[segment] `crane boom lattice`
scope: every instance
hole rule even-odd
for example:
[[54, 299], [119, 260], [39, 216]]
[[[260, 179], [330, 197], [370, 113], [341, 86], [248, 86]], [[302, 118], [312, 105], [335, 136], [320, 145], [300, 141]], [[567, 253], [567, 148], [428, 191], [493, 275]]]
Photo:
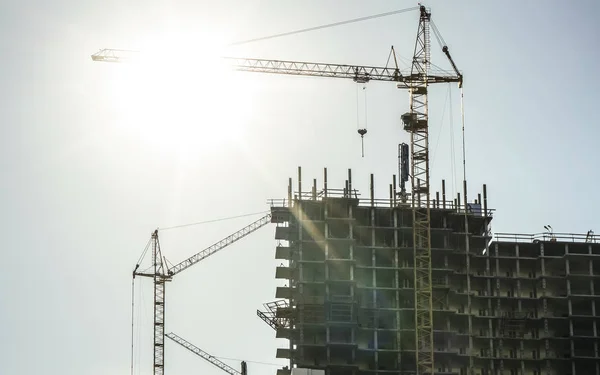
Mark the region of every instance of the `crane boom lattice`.
[[[329, 63], [309, 62], [230, 57], [223, 57], [224, 62], [234, 70], [248, 72], [268, 73], [288, 75], [322, 77], [351, 79], [357, 82], [381, 81], [388, 82], [403, 82], [402, 88], [409, 88], [412, 81], [419, 81], [422, 77], [401, 71], [397, 68], [356, 65], [349, 65]], [[131, 60], [140, 52], [131, 50], [103, 49], [90, 56], [93, 61], [100, 62], [123, 63]], [[429, 71], [428, 83], [435, 83], [462, 82], [462, 75], [448, 70], [438, 70], [434, 72]]]
[[212, 255], [221, 249], [243, 238], [270, 223], [271, 215], [270, 213], [252, 223], [238, 231], [230, 235], [205, 249], [189, 258], [168, 269], [169, 277], [177, 274], [206, 258]]
[[242, 375], [242, 373], [209, 354], [186, 340], [175, 334], [171, 332], [171, 333], [166, 334], [166, 337], [197, 355], [222, 370], [231, 375]]
[[114, 63], [127, 62], [133, 57], [138, 55], [139, 51], [120, 49], [102, 49], [95, 53], [91, 56], [93, 61], [102, 62], [110, 62]]
[[237, 58], [226, 57], [225, 60], [235, 69], [241, 71], [294, 75], [352, 79], [358, 82], [367, 82], [371, 80], [399, 82], [402, 82], [402, 74], [398, 69], [394, 68], [346, 65], [323, 63], [271, 60], [259, 59]]
[[[228, 57], [224, 57], [224, 59], [231, 68], [239, 71], [288, 75], [320, 77], [353, 79], [356, 82], [362, 83], [372, 81], [396, 82], [403, 83], [399, 88], [409, 88], [412, 82], [421, 82], [423, 78], [420, 74], [403, 73], [397, 68], [325, 63], [276, 60], [259, 59]], [[443, 70], [439, 70], [432, 74], [429, 70], [427, 78], [429, 83], [435, 83], [462, 82], [462, 75], [452, 72]]]

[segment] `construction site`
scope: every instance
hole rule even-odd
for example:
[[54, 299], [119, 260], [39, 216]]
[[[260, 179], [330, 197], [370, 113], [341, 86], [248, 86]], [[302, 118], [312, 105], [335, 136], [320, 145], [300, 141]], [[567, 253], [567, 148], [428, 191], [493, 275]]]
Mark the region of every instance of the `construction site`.
[[[390, 82], [409, 92], [409, 110], [398, 119], [411, 142], [398, 144], [398, 174], [384, 177], [390, 193], [385, 197], [374, 196], [376, 176], [370, 175], [370, 191], [362, 192], [353, 187], [352, 169], [348, 169], [345, 181], [329, 181], [326, 167], [322, 176], [303, 176], [300, 166], [294, 179], [289, 178], [287, 192], [269, 201], [269, 214], [176, 265], [167, 265], [161, 252], [158, 229], [151, 238], [152, 270], [141, 272], [136, 264], [133, 277], [148, 277], [154, 282], [153, 367], [155, 375], [165, 373], [165, 336], [231, 375], [247, 375], [245, 362], [239, 372], [165, 328], [165, 285], [181, 272], [263, 227], [274, 229], [274, 259], [282, 264], [272, 271], [282, 285], [274, 291], [275, 300], [256, 312], [274, 331], [275, 337], [288, 340], [289, 346], [278, 348], [275, 357], [289, 361], [276, 375], [379, 375], [394, 374], [429, 375], [600, 375], [599, 333], [600, 279], [594, 274], [600, 267], [600, 239], [591, 230], [585, 234], [555, 233], [549, 225], [539, 234], [492, 233], [491, 223], [497, 210], [488, 205], [487, 185], [468, 188], [465, 171], [461, 193], [447, 194], [445, 180], [435, 190], [430, 180], [428, 87], [437, 83], [452, 83], [462, 87], [463, 77], [445, 44], [440, 46], [451, 67], [447, 72], [430, 68], [430, 34], [443, 41], [431, 18], [431, 10], [421, 5], [411, 72], [401, 72], [398, 67], [378, 67], [271, 60], [227, 58], [232, 68], [239, 71], [350, 79], [361, 84], [373, 81]], [[93, 61], [121, 62], [126, 51], [102, 50], [92, 56]], [[357, 129], [362, 138], [368, 131]]]
[[[424, 348], [430, 351], [435, 374], [597, 374], [599, 370], [595, 289], [599, 287], [594, 269], [599, 267], [600, 246], [593, 234], [552, 234], [528, 235], [491, 233], [489, 229], [494, 210], [487, 206], [486, 185], [470, 204], [465, 196], [447, 197], [443, 189], [430, 204], [430, 270], [415, 287], [415, 274], [420, 271], [415, 265], [412, 208], [392, 195], [384, 199], [373, 197], [364, 198], [353, 188], [350, 171], [345, 187], [341, 189], [316, 188], [303, 192], [299, 175], [298, 186], [288, 198], [273, 202], [272, 219], [276, 224], [276, 258], [286, 261], [288, 265], [276, 268], [276, 277], [285, 280], [288, 286], [278, 288], [275, 296], [280, 299], [270, 313], [278, 337], [289, 339], [289, 347], [277, 349], [277, 357], [290, 359], [290, 367], [318, 369], [328, 374], [415, 374], [416, 358]], [[416, 320], [415, 299], [420, 294], [431, 295], [429, 306], [422, 307], [429, 324]], [[429, 348], [415, 347], [416, 330], [430, 336], [432, 344]], [[279, 370], [278, 375], [290, 374], [285, 370]]]

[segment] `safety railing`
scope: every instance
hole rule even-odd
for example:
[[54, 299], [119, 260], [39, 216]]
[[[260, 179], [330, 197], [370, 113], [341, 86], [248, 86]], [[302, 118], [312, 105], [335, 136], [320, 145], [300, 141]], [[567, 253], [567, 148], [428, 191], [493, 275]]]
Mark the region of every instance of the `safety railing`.
[[[370, 198], [358, 198], [360, 207], [374, 207], [381, 208], [402, 207], [412, 207], [412, 202], [409, 200], [403, 204], [400, 199], [384, 199], [380, 198], [371, 200]], [[459, 205], [454, 201], [444, 201], [430, 200], [430, 209], [445, 209], [460, 214], [465, 214], [465, 208], [464, 203]], [[492, 217], [496, 209], [485, 209], [479, 204], [471, 203], [467, 203], [466, 214], [474, 216], [482, 216]], [[267, 204], [271, 207], [290, 207], [293, 203], [288, 199], [282, 198], [280, 199], [268, 199]], [[328, 197], [338, 197], [343, 196], [343, 192], [337, 192], [340, 194], [330, 194], [330, 190], [328, 190]], [[417, 205], [420, 208], [426, 208], [426, 202], [418, 202]], [[311, 194], [303, 195], [304, 200], [311, 200]], [[322, 200], [325, 196], [319, 193], [316, 200]], [[331, 192], [335, 192], [332, 188]], [[357, 197], [361, 196], [358, 193]]]
[[495, 241], [504, 242], [527, 242], [529, 243], [537, 241], [544, 242], [562, 242], [585, 243], [600, 243], [600, 235], [596, 235], [591, 231], [585, 234], [577, 233], [547, 233], [549, 232], [541, 233], [528, 234], [510, 233], [497, 233], [493, 236]]
[[284, 198], [280, 199], [269, 199], [267, 200], [267, 204], [271, 207], [290, 207], [290, 201], [287, 199], [282, 199]]

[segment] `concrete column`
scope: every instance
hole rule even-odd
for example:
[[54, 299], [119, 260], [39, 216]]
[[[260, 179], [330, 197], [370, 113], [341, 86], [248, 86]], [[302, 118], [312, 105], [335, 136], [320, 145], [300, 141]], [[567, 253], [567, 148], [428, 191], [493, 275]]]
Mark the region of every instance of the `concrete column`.
[[[504, 349], [504, 341], [502, 335], [499, 338], [499, 344], [500, 350], [499, 354], [500, 360], [500, 372], [502, 373], [504, 370], [504, 363], [503, 359]], [[502, 316], [503, 312], [503, 307], [501, 303], [502, 299], [497, 297], [497, 310], [499, 315]], [[497, 296], [501, 296], [501, 285], [500, 280], [498, 277], [496, 280], [497, 292]], [[500, 268], [500, 261], [496, 257], [497, 275], [501, 275]], [[496, 244], [495, 249], [494, 255], [497, 257], [499, 256], [499, 248]]]
[[400, 267], [399, 260], [398, 249], [400, 246], [399, 239], [399, 235], [398, 231], [399, 221], [398, 217], [399, 213], [398, 209], [394, 209], [393, 212], [394, 240], [394, 262], [395, 272], [396, 294], [396, 337], [397, 359], [397, 365], [399, 370], [401, 368], [402, 360], [401, 351], [400, 353], [401, 345], [401, 315], [400, 292], [399, 288], [403, 287], [400, 282], [399, 267]]
[[[375, 221], [375, 208], [371, 208], [371, 247], [372, 267], [376, 266], [376, 258], [374, 246], [376, 245], [375, 236], [375, 227], [374, 229]], [[372, 268], [372, 284], [374, 287], [372, 293], [373, 302], [377, 304], [376, 281], [376, 269]], [[378, 339], [377, 330], [373, 330], [373, 334], [374, 346], [376, 348], [378, 347]], [[375, 368], [378, 368], [378, 353], [376, 349], [375, 353]]]
[[[297, 226], [298, 236], [298, 243], [297, 241], [299, 259], [303, 259], [303, 224], [302, 222], [304, 218], [300, 200], [296, 200], [293, 209], [294, 209], [295, 225]], [[299, 331], [299, 342], [304, 342], [304, 325], [302, 324]], [[299, 278], [302, 279], [303, 275], [303, 264], [300, 262], [298, 265]], [[298, 292], [300, 296], [304, 295], [304, 284], [300, 283], [298, 286]], [[303, 324], [304, 320], [304, 306], [302, 306], [300, 310], [300, 320]], [[300, 356], [304, 356], [303, 349], [300, 349]], [[293, 287], [290, 283], [289, 288]]]

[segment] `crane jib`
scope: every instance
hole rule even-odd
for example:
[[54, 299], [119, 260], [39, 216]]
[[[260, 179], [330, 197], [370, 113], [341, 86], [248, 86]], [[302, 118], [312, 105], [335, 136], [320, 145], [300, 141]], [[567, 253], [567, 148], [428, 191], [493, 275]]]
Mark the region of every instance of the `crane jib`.
[[[411, 82], [420, 82], [424, 81], [424, 76], [420, 74], [403, 73], [397, 68], [321, 63], [277, 60], [255, 59], [227, 57], [224, 58], [232, 69], [240, 71], [264, 73], [322, 77], [351, 79], [357, 82], [362, 83], [373, 81], [402, 82], [407, 84], [406, 89]], [[427, 79], [428, 83], [438, 83], [461, 82], [463, 77], [452, 72], [441, 71], [440, 74], [433, 74], [427, 75]]]
[[238, 231], [228, 236], [196, 254], [172, 267], [168, 269], [168, 276], [171, 277], [178, 273], [179, 273], [227, 246], [243, 238], [271, 222], [271, 212]]

